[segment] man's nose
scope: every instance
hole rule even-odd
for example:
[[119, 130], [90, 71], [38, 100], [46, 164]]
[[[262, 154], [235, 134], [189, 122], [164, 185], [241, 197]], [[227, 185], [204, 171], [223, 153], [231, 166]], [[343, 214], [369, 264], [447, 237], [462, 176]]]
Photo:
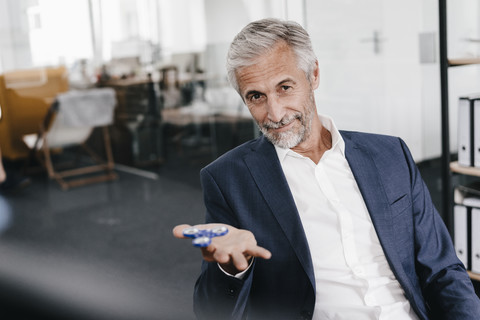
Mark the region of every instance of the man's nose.
[[274, 122], [280, 122], [285, 115], [285, 108], [282, 104], [279, 98], [275, 96], [270, 96], [267, 101], [267, 113], [268, 119]]

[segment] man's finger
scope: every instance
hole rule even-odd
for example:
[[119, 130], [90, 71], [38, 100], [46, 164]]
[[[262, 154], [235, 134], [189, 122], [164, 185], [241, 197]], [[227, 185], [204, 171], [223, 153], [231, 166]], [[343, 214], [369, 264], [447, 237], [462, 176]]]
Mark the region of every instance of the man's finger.
[[224, 264], [229, 262], [231, 258], [231, 253], [227, 251], [221, 250], [216, 250], [218, 249], [211, 245], [208, 247], [212, 247], [213, 250], [212, 251], [213, 255], [212, 256], [215, 261], [221, 264]]
[[174, 236], [177, 238], [182, 239], [187, 238], [183, 235], [183, 231], [186, 229], [191, 227], [190, 225], [186, 224], [182, 224], [174, 227], [172, 231]]
[[232, 261], [236, 269], [240, 271], [244, 271], [248, 266], [249, 265], [247, 259], [243, 253], [237, 252], [233, 252], [231, 256], [232, 257]]
[[270, 259], [272, 254], [271, 253], [270, 251], [262, 247], [258, 246], [254, 247], [256, 248], [249, 249], [246, 253], [252, 256], [265, 259]]

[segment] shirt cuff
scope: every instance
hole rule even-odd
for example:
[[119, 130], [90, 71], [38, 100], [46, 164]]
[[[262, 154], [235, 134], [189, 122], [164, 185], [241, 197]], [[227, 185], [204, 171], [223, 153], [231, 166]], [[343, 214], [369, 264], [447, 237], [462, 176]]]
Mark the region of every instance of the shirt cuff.
[[255, 258], [252, 258], [248, 267], [243, 271], [234, 275], [231, 274], [227, 272], [217, 263], [217, 264], [219, 268], [225, 275], [236, 278], [242, 280], [247, 272], [249, 271], [252, 265]]

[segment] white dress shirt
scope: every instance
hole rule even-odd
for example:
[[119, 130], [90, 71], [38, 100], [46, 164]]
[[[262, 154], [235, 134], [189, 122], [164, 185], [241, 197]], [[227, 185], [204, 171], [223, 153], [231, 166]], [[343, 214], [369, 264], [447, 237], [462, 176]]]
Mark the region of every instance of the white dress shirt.
[[314, 269], [316, 285], [316, 301], [313, 319], [386, 319], [390, 320], [411, 319], [418, 319], [405, 296], [403, 290], [389, 266], [363, 199], [345, 156], [345, 143], [331, 119], [320, 115], [321, 124], [330, 131], [332, 138], [332, 148], [324, 153], [318, 164], [289, 149], [275, 148], [299, 213], [308, 242]]

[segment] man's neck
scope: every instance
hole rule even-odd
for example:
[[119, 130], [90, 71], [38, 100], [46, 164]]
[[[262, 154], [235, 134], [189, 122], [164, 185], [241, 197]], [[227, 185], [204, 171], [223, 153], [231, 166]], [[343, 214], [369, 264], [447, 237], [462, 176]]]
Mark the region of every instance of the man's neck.
[[309, 158], [317, 165], [324, 153], [332, 147], [332, 136], [330, 132], [323, 126], [321, 124], [318, 118], [316, 118], [315, 125], [312, 126], [312, 130], [309, 137], [303, 142], [291, 149], [299, 154]]

